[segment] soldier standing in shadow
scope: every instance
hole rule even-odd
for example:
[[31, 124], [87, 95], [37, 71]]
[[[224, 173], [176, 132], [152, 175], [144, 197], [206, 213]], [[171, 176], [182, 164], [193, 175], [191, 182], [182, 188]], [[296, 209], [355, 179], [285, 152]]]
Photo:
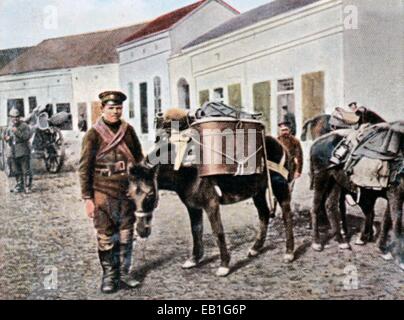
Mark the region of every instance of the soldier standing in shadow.
[[21, 121], [20, 113], [16, 108], [12, 108], [9, 114], [10, 120], [10, 125], [3, 134], [3, 140], [9, 145], [7, 157], [11, 159], [11, 164], [15, 174], [16, 182], [15, 188], [11, 189], [10, 192], [21, 193], [25, 191], [25, 193], [31, 193], [32, 183], [31, 161], [30, 157], [31, 151], [30, 145], [31, 131], [29, 126], [25, 122]]

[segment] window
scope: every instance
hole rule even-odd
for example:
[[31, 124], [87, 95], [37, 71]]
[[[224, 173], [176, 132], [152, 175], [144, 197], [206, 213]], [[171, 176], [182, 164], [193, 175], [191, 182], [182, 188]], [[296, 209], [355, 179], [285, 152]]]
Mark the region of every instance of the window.
[[263, 114], [262, 121], [265, 123], [267, 132], [270, 132], [271, 128], [270, 122], [271, 96], [271, 81], [264, 81], [266, 82], [255, 83], [253, 86], [253, 97], [254, 111]]
[[242, 107], [242, 101], [241, 88], [241, 84], [232, 84], [234, 85], [229, 85], [228, 87], [229, 105], [239, 109], [243, 108]]
[[224, 92], [223, 88], [217, 88], [215, 89], [214, 90], [214, 95], [213, 100], [216, 102], [223, 102], [224, 96]]
[[210, 100], [209, 91], [210, 90], [203, 90], [199, 92], [199, 102], [200, 106], [204, 106], [202, 105]]
[[70, 104], [68, 103], [58, 103], [60, 104], [56, 104], [56, 113], [65, 112], [69, 114], [69, 118], [68, 119], [60, 128], [62, 130], [71, 130], [73, 129], [72, 122], [72, 117], [71, 113]]
[[141, 129], [143, 134], [147, 134], [149, 132], [148, 119], [148, 110], [147, 89], [147, 83], [140, 83], [139, 85], [140, 97], [140, 101], [141, 121]]
[[159, 113], [162, 109], [161, 90], [161, 78], [159, 77], [155, 77], [154, 80], [154, 98], [155, 114]]
[[134, 96], [134, 86], [132, 82], [131, 81], [128, 85], [129, 104], [129, 118], [134, 118], [135, 116]]
[[31, 113], [37, 106], [37, 102], [36, 97], [30, 97], [28, 98], [29, 104], [29, 113]]
[[295, 101], [294, 86], [294, 82], [293, 78], [286, 79], [280, 80], [279, 79], [277, 88], [278, 90], [277, 94], [278, 112], [278, 122], [284, 121], [287, 114], [291, 114], [294, 115], [295, 111]]

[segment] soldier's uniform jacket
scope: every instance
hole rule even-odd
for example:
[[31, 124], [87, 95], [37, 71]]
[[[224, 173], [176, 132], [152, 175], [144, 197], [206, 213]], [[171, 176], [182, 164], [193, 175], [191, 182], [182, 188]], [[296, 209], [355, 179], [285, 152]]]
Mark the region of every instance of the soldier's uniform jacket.
[[6, 157], [19, 158], [25, 156], [29, 156], [31, 151], [30, 149], [30, 145], [31, 131], [29, 125], [21, 121], [15, 128], [17, 128], [16, 132], [12, 132], [12, 127], [8, 127], [3, 133], [3, 141], [6, 135], [12, 138], [8, 142], [9, 147], [6, 150]]
[[291, 172], [293, 178], [294, 173], [297, 172], [301, 174], [303, 169], [303, 153], [301, 145], [299, 140], [290, 134], [289, 136], [279, 136], [278, 139], [281, 143], [285, 146], [289, 153], [291, 161], [291, 168], [290, 172]]
[[[128, 178], [127, 167], [131, 161], [117, 146], [109, 151], [100, 158], [96, 155], [104, 148], [106, 143], [97, 130], [93, 126], [86, 134], [83, 139], [79, 173], [80, 177], [81, 189], [83, 199], [94, 199], [94, 191], [97, 191], [117, 199], [127, 199], [128, 183]], [[140, 143], [133, 127], [128, 124], [127, 129], [122, 140], [127, 146], [133, 156], [136, 163], [142, 161], [143, 157]], [[108, 123], [102, 118], [100, 119], [115, 135], [124, 123], [123, 121], [113, 124]]]

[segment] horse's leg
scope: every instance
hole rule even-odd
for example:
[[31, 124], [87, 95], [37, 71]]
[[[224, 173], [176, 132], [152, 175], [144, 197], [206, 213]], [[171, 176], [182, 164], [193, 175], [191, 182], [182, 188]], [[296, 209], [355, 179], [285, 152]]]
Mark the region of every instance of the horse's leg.
[[404, 270], [404, 262], [402, 257], [403, 253], [402, 243], [403, 239], [401, 239], [402, 231], [402, 221], [403, 201], [404, 201], [403, 197], [400, 193], [399, 186], [394, 186], [388, 191], [387, 195], [390, 208], [390, 212], [392, 221], [392, 237], [391, 241], [392, 241], [393, 254], [399, 261], [400, 268]]
[[217, 244], [219, 248], [220, 253], [221, 263], [220, 267], [216, 273], [217, 276], [223, 277], [228, 275], [230, 271], [229, 265], [230, 261], [230, 255], [228, 251], [226, 243], [224, 230], [220, 214], [220, 206], [218, 202], [214, 200], [210, 200], [208, 204], [205, 208], [205, 210], [208, 216], [214, 236], [216, 237]]
[[189, 269], [197, 266], [202, 259], [204, 254], [203, 241], [203, 213], [202, 209], [197, 209], [186, 206], [189, 214], [191, 225], [191, 229], [193, 240], [193, 246], [192, 255], [182, 266], [183, 269]]
[[365, 222], [361, 228], [361, 232], [358, 239], [356, 240], [355, 245], [364, 245], [368, 242], [372, 241], [373, 235], [373, 225], [375, 213], [374, 208], [377, 198], [370, 192], [363, 192], [360, 199], [359, 204], [365, 216]]
[[290, 203], [291, 201], [291, 195], [288, 183], [285, 179], [278, 175], [272, 175], [271, 180], [273, 187], [274, 194], [280, 205], [282, 210], [282, 215], [285, 229], [286, 241], [286, 253], [284, 256], [284, 262], [292, 262], [294, 259], [294, 245], [293, 222], [293, 216]]
[[345, 239], [341, 233], [341, 229], [340, 224], [341, 219], [339, 210], [340, 206], [340, 200], [342, 193], [341, 187], [339, 185], [335, 184], [332, 188], [326, 200], [326, 211], [331, 227], [331, 232], [329, 236], [330, 241], [334, 236], [336, 240], [339, 244], [340, 249], [346, 250], [351, 248]]
[[265, 243], [268, 226], [270, 214], [270, 211], [266, 199], [265, 192], [267, 191], [263, 191], [258, 193], [253, 199], [256, 208], [258, 212], [260, 223], [255, 243], [249, 251], [248, 255], [252, 257], [257, 256]]

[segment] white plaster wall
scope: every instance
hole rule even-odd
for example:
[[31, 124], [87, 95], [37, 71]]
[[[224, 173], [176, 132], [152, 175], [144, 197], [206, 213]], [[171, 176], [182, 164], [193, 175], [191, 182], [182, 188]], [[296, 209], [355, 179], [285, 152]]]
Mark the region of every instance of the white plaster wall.
[[98, 96], [101, 92], [109, 90], [121, 90], [119, 79], [119, 64], [110, 64], [106, 65], [83, 67], [72, 69], [73, 101], [72, 110], [74, 122], [74, 128], [77, 129], [78, 119], [78, 103], [87, 103], [87, 115], [88, 123], [91, 124], [91, 103], [99, 100]]
[[212, 0], [196, 10], [188, 17], [177, 25], [171, 31], [172, 52], [175, 54], [180, 52], [181, 48], [203, 34], [214, 28], [237, 15], [238, 14], [228, 7], [224, 5]]
[[28, 98], [34, 95], [37, 99], [37, 104], [43, 106], [51, 102], [54, 106], [58, 103], [70, 103], [73, 108], [73, 96], [70, 70], [56, 70], [58, 71], [44, 72], [38, 72], [26, 74], [4, 76], [0, 77], [0, 125], [6, 125], [7, 121], [7, 100], [12, 99], [23, 98], [24, 100], [25, 115], [28, 115], [29, 107]]
[[271, 80], [271, 90], [272, 104], [271, 117], [273, 134], [276, 134], [277, 122], [277, 80], [293, 77], [295, 84], [295, 107], [299, 134], [302, 126], [301, 93], [301, 76], [305, 73], [321, 71], [325, 72], [325, 108], [329, 113], [334, 107], [343, 104], [343, 58], [342, 9], [340, 1], [323, 1], [300, 11], [297, 15], [291, 16], [286, 15], [277, 17], [273, 20], [264, 21], [248, 29], [204, 44], [191, 49], [184, 50], [183, 54], [172, 58], [170, 62], [171, 90], [175, 90], [178, 79], [183, 76], [189, 81], [191, 93], [191, 107], [196, 107], [198, 103], [198, 92], [209, 88], [211, 98], [215, 87], [224, 87], [225, 101], [228, 103], [227, 86], [234, 83], [242, 83], [242, 103], [248, 110], [252, 110], [253, 102], [252, 90], [254, 83]]
[[353, 5], [358, 8], [359, 20], [358, 30], [345, 30], [344, 35], [344, 51], [345, 103], [355, 101], [374, 110], [389, 121], [404, 119], [404, 92], [403, 88], [404, 78], [404, 65], [403, 16], [404, 2], [400, 0], [381, 1], [377, 0], [344, 0], [344, 6]]
[[[119, 48], [120, 58], [119, 75], [121, 88], [126, 94], [128, 91], [128, 85], [131, 81], [134, 86], [134, 94], [135, 116], [133, 119], [129, 119], [129, 98], [125, 105], [124, 116], [135, 128], [141, 138], [146, 139], [154, 139], [154, 132], [153, 128], [154, 124], [154, 78], [158, 75], [161, 79], [161, 89], [162, 109], [168, 109], [171, 105], [171, 100], [169, 86], [168, 60], [171, 52], [171, 44], [167, 33], [163, 33], [123, 47]], [[149, 135], [142, 136], [141, 132], [140, 109], [140, 99], [139, 84], [147, 81], [148, 93], [148, 111]]]

